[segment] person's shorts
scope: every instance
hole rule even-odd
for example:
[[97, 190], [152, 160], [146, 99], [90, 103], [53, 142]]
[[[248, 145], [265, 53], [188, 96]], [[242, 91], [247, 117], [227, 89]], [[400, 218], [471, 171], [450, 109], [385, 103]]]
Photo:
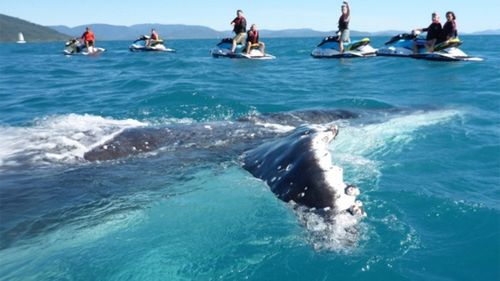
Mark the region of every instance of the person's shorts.
[[238, 33], [233, 39], [233, 41], [237, 44], [245, 44], [245, 33]]
[[249, 44], [250, 46], [250, 48], [253, 49], [257, 49], [262, 47], [264, 43], [260, 42], [253, 44], [249, 42], [248, 41], [246, 46], [248, 47]]
[[436, 43], [440, 43], [438, 41], [438, 39], [434, 38], [432, 39], [426, 40], [426, 45], [431, 46], [436, 45]]
[[427, 41], [428, 40], [418, 38], [413, 42], [415, 42], [414, 44], [418, 47], [424, 47]]
[[350, 33], [349, 29], [346, 29], [342, 31], [341, 34], [340, 40], [343, 42], [350, 42]]
[[94, 41], [93, 40], [89, 40], [88, 42], [87, 40], [88, 45], [90, 46], [94, 46]]

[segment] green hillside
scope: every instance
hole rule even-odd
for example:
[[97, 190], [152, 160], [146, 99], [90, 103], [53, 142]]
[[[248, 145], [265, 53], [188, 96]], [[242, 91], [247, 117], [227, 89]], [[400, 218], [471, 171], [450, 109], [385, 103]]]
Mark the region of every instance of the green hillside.
[[26, 41], [29, 42], [62, 41], [69, 39], [69, 35], [65, 35], [47, 27], [31, 23], [27, 21], [17, 18], [11, 17], [6, 15], [0, 14], [0, 42], [16, 42], [18, 39], [18, 33], [22, 32]]

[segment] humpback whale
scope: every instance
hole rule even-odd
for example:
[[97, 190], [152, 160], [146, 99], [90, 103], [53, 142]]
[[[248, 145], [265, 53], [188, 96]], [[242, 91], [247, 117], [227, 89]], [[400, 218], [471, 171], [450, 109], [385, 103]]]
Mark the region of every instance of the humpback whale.
[[84, 154], [84, 158], [89, 161], [103, 161], [117, 159], [162, 149], [179, 151], [198, 149], [212, 151], [221, 154], [239, 155], [244, 169], [257, 178], [263, 180], [277, 197], [285, 202], [292, 201], [307, 208], [330, 210], [336, 213], [347, 211], [354, 215], [363, 215], [362, 205], [356, 198], [360, 191], [355, 187], [345, 184], [343, 178], [343, 169], [332, 164], [329, 146], [340, 130], [331, 123], [340, 119], [357, 118], [357, 114], [344, 110], [312, 110], [308, 111], [245, 116], [235, 121], [167, 125], [160, 127], [142, 127], [126, 129], [105, 143], [96, 146]]

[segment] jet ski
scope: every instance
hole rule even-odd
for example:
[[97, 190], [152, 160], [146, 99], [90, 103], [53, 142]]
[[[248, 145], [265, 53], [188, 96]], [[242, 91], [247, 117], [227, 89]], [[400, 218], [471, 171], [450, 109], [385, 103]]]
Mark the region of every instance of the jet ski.
[[[482, 61], [482, 58], [471, 57], [458, 48], [463, 43], [460, 39], [456, 38], [436, 44], [432, 53], [428, 53], [425, 47], [426, 40], [421, 37], [420, 38], [418, 33], [404, 34], [399, 34], [393, 37], [387, 42], [386, 42], [384, 47], [378, 49], [377, 55], [382, 56], [410, 57], [420, 59], [444, 61]], [[414, 47], [416, 43], [417, 53], [414, 53]]]
[[234, 53], [231, 51], [233, 39], [231, 38], [226, 38], [221, 40], [211, 51], [212, 56], [216, 58], [223, 57], [239, 59], [247, 59], [268, 60], [275, 59], [276, 57], [268, 54], [264, 54], [256, 47], [252, 47], [248, 54], [242, 52], [244, 45], [238, 44], [236, 49]]
[[143, 35], [136, 40], [130, 45], [129, 50], [134, 52], [139, 51], [148, 51], [169, 52], [176, 52], [174, 49], [166, 48], [163, 40], [152, 40], [150, 46], [146, 46], [146, 42], [151, 38], [149, 36]]
[[88, 50], [87, 49], [85, 44], [79, 40], [75, 38], [73, 38], [66, 42], [65, 45], [63, 52], [66, 55], [74, 55], [78, 54], [87, 55], [96, 55], [106, 51], [106, 49], [102, 48], [94, 47], [90, 46]]
[[376, 55], [377, 50], [373, 48], [370, 44], [370, 39], [366, 38], [348, 44], [344, 43], [344, 52], [340, 54], [339, 47], [339, 36], [330, 36], [325, 38], [324, 38], [322, 42], [312, 51], [311, 55], [315, 58], [342, 58], [365, 57], [370, 57]]

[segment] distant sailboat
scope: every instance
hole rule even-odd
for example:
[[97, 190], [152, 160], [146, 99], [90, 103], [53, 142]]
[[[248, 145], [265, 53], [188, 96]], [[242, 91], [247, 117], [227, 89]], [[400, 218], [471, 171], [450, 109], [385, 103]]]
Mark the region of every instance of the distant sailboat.
[[24, 36], [22, 32], [19, 32], [18, 35], [18, 39], [17, 43], [19, 44], [23, 44], [26, 43], [26, 42], [24, 38]]

